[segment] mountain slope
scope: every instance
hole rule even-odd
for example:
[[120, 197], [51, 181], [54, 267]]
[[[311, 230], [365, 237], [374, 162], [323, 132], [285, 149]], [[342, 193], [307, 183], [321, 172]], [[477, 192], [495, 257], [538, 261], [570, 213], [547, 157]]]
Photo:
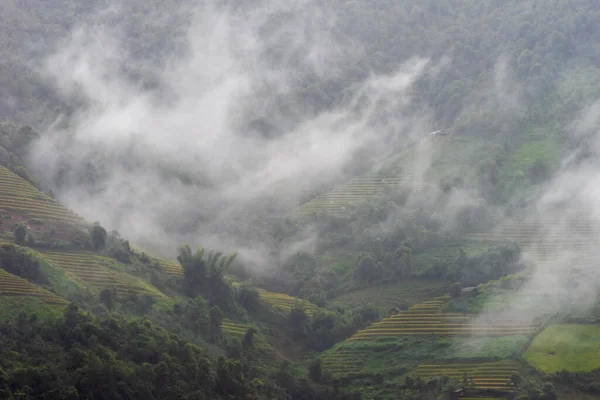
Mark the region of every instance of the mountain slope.
[[[42, 193], [30, 184], [4, 167], [0, 165], [0, 214], [4, 220], [9, 220], [27, 223], [29, 229], [34, 235], [47, 242], [52, 240], [71, 241], [84, 240], [87, 236], [84, 230], [86, 226], [84, 219], [64, 207], [53, 199]], [[11, 226], [5, 222], [0, 227], [0, 236], [9, 237]]]

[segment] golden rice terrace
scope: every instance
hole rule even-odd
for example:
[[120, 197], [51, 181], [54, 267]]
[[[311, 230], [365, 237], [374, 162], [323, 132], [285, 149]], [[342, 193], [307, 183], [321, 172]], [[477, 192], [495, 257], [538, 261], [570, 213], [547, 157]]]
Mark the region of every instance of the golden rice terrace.
[[535, 323], [479, 323], [472, 315], [461, 313], [444, 313], [438, 312], [443, 304], [449, 300], [450, 296], [443, 296], [433, 300], [414, 305], [406, 311], [398, 313], [373, 324], [350, 337], [348, 341], [371, 340], [407, 335], [439, 335], [452, 336], [458, 335], [469, 336], [490, 336], [525, 335], [533, 333], [539, 325]]

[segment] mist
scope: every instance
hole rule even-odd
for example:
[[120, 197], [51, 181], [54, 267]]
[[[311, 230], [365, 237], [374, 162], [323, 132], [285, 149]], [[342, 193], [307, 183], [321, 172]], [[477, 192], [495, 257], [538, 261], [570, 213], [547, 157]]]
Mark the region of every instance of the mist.
[[521, 260], [526, 268], [521, 277], [506, 287], [515, 289], [508, 301], [494, 302], [494, 296], [491, 297], [477, 321], [504, 320], [515, 322], [543, 322], [550, 317], [559, 318], [571, 315], [584, 315], [598, 300], [600, 292], [600, 268], [596, 246], [600, 235], [598, 228], [600, 221], [600, 161], [600, 132], [597, 125], [600, 115], [598, 102], [584, 108], [566, 130], [565, 134], [571, 143], [578, 143], [575, 147], [564, 151], [562, 161], [549, 180], [539, 185], [535, 197], [518, 216], [507, 217], [495, 228], [496, 232], [518, 241], [522, 249]]
[[[429, 67], [428, 60], [416, 57], [399, 66], [394, 73], [383, 76], [374, 74], [349, 82], [344, 97], [315, 108], [310, 96], [316, 90], [301, 91], [305, 85], [336, 84], [349, 66], [358, 61], [362, 49], [336, 32], [334, 13], [311, 1], [289, 3], [269, 1], [255, 7], [221, 8], [205, 5], [196, 7], [180, 50], [173, 53], [163, 65], [140, 65], [127, 49], [125, 33], [101, 22], [80, 25], [40, 69], [58, 89], [71, 110], [50, 126], [30, 148], [29, 162], [35, 172], [55, 191], [58, 199], [90, 221], [97, 221], [151, 252], [173, 257], [177, 246], [184, 243], [240, 253], [241, 258], [264, 270], [275, 263], [270, 239], [258, 233], [259, 218], [288, 216], [305, 195], [350, 175], [357, 161], [368, 165], [421, 136], [427, 114], [413, 105], [411, 95], [412, 85]], [[317, 238], [309, 226], [290, 247], [293, 251], [313, 246]], [[150, 77], [146, 82], [130, 78], [132, 71]], [[101, 13], [118, 13], [118, 5]]]

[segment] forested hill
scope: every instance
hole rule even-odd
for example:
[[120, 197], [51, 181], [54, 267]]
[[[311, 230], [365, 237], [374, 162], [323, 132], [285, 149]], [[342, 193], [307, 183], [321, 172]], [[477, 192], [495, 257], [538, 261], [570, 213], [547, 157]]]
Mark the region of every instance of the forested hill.
[[[290, 88], [277, 89], [265, 103], [252, 102], [239, 123], [241, 136], [278, 139], [310, 116], [344, 103], [367, 76], [393, 72], [413, 56], [429, 58], [430, 66], [410, 88], [411, 104], [408, 110], [410, 126], [426, 114], [427, 123], [412, 132], [413, 137], [442, 127], [454, 133], [449, 147], [458, 149], [462, 156], [452, 158], [453, 150], [436, 149], [430, 163], [438, 163], [444, 173], [432, 173], [426, 183], [434, 185], [447, 184], [461, 178], [488, 201], [523, 206], [528, 200], [530, 186], [544, 181], [570, 148], [576, 147], [582, 138], [569, 135], [573, 121], [598, 95], [595, 39], [598, 11], [593, 1], [445, 1], [423, 2], [345, 2], [297, 3], [293, 12], [275, 8], [282, 22], [289, 18], [289, 32], [283, 23], [261, 25], [257, 35], [268, 44], [261, 59], [273, 72], [281, 65], [291, 70]], [[118, 12], [102, 12], [105, 2], [63, 3], [8, 1], [1, 16], [12, 23], [2, 24], [2, 89], [0, 114], [17, 126], [29, 125], [42, 132], [57, 115], [76, 115], [85, 102], [58, 94], [56, 81], [46, 79], [42, 59], [58, 50], [80, 21], [89, 21], [126, 39], [120, 43], [128, 58], [118, 69], [129, 83], [162, 99], [170, 98], [156, 72], [165, 64], [190, 52], [186, 34], [191, 24], [194, 1], [134, 2], [117, 5]], [[111, 166], [118, 165], [128, 172], [130, 181], [146, 171], [154, 171], [161, 183], [178, 183], [184, 191], [209, 203], [223, 204], [222, 198], [208, 200], [220, 183], [214, 177], [205, 175], [209, 169], [181, 161], [181, 154], [164, 154], [136, 141], [113, 148], [94, 147], [94, 152], [78, 159], [82, 149], [62, 143], [55, 145], [62, 149], [58, 157], [38, 157], [36, 170], [46, 188], [52, 188], [56, 193], [85, 194], [83, 202], [89, 203], [97, 192], [109, 197]], [[269, 193], [252, 204], [252, 213], [247, 213], [248, 203], [238, 197], [229, 208], [238, 209], [236, 219], [287, 214], [299, 202], [307, 201], [325, 191], [342, 176], [342, 181], [375, 165], [414, 141], [404, 136], [409, 127], [402, 127], [400, 137], [392, 143], [383, 138], [376, 148], [359, 149], [345, 164], [305, 179], [299, 171], [289, 180], [302, 184], [302, 196]], [[111, 196], [120, 203], [109, 208], [114, 225], [124, 220], [125, 209], [137, 208], [156, 215], [158, 227], [170, 235], [198, 232], [218, 214], [215, 210], [203, 211], [193, 204], [177, 203], [178, 215], [163, 210], [161, 204], [172, 204], [159, 195], [158, 206], [130, 196]], [[340, 46], [341, 62], [311, 68], [309, 63], [294, 63], [294, 57], [302, 57], [302, 48], [293, 57], [282, 54], [287, 39], [306, 29], [311, 20], [330, 23], [331, 46]], [[241, 19], [256, 10], [245, 3], [225, 2]], [[389, 127], [402, 123], [403, 114], [388, 114]], [[211, 230], [223, 229], [231, 223], [218, 218]], [[269, 85], [262, 85], [255, 96], [269, 92]], [[244, 233], [243, 243], [249, 242], [256, 232]], [[249, 180], [236, 170], [233, 178]], [[61, 120], [60, 128], [70, 125], [68, 118]], [[185, 127], [181, 134], [183, 138], [193, 128]], [[302, 11], [318, 7], [322, 12]], [[218, 176], [232, 174], [225, 169]]]
[[595, 0], [302, 0], [221, 1], [173, 0], [0, 0], [0, 398], [15, 399], [399, 399], [594, 399], [600, 392], [598, 246], [600, 242], [598, 104], [600, 89], [600, 5]]
[[[353, 74], [365, 74], [370, 69], [387, 71], [394, 70], [400, 62], [416, 55], [431, 56], [438, 60], [448, 57], [452, 64], [437, 75], [421, 82], [419, 90], [422, 100], [435, 109], [438, 118], [447, 125], [452, 124], [464, 108], [471, 109], [491, 93], [489, 85], [494, 79], [494, 69], [504, 61], [515, 81], [523, 85], [524, 101], [541, 104], [561, 99], [557, 106], [572, 110], [598, 92], [594, 85], [580, 85], [584, 76], [587, 82], [594, 81], [599, 56], [594, 44], [599, 34], [597, 29], [600, 13], [595, 2], [590, 0], [548, 1], [494, 1], [432, 0], [420, 3], [381, 1], [373, 2], [329, 1], [322, 5], [334, 12], [340, 33], [355, 41], [364, 48], [364, 55], [355, 68], [347, 71], [350, 75], [340, 78], [338, 87], [329, 87], [326, 93], [313, 92], [314, 96], [338, 97], [335, 92], [341, 92]], [[77, 23], [108, 3], [103, 1], [73, 3], [34, 1], [21, 2], [8, 0], [3, 7], [2, 42], [3, 116], [16, 116], [15, 111], [35, 111], [38, 104], [52, 100], [51, 91], [37, 79], [29, 63], [50, 51], [58, 39], [64, 38]], [[130, 39], [128, 44], [140, 58], [159, 63], [175, 51], [189, 21], [185, 11], [194, 3], [183, 1], [151, 2], [132, 2], [120, 4], [122, 16], [111, 23], [123, 28]]]

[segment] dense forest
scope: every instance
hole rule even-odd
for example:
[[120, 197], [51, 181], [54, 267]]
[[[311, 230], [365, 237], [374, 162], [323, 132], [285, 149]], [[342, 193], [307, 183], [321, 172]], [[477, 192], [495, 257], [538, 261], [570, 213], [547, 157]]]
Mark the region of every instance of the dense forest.
[[598, 343], [597, 218], [597, 102], [600, 96], [600, 7], [593, 0], [448, 0], [259, 2], [172, 0], [160, 1], [4, 0], [0, 13], [0, 399], [448, 399], [594, 399], [600, 392]]

